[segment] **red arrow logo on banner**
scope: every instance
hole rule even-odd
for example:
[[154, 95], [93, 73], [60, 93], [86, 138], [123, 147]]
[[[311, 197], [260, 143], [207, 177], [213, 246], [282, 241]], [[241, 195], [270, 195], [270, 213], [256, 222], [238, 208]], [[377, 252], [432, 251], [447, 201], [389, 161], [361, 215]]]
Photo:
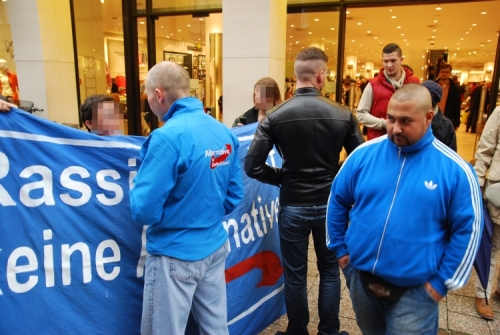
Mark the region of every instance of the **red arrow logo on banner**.
[[279, 257], [274, 252], [268, 251], [262, 251], [238, 263], [225, 271], [226, 284], [237, 278], [242, 276], [247, 273], [256, 268], [260, 269], [262, 272], [262, 279], [256, 287], [265, 286], [272, 286], [276, 284], [283, 272]]
[[223, 163], [232, 151], [231, 145], [230, 144], [226, 144], [226, 149], [225, 153], [215, 158], [212, 155], [211, 164], [211, 169], [213, 169], [218, 166], [222, 161]]

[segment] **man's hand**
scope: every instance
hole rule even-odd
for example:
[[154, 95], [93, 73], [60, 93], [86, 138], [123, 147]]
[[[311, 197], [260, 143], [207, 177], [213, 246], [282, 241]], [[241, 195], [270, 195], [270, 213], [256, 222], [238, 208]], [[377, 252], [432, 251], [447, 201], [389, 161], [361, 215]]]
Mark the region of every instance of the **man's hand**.
[[426, 282], [424, 285], [425, 288], [431, 297], [438, 303], [440, 302], [443, 297], [435, 290], [429, 282]]
[[2, 100], [0, 100], [0, 111], [6, 112], [10, 111], [10, 108], [16, 108], [18, 107], [14, 104], [6, 102]]
[[349, 263], [350, 259], [349, 254], [348, 254], [346, 255], [345, 255], [339, 258], [338, 261], [340, 268], [342, 269]]

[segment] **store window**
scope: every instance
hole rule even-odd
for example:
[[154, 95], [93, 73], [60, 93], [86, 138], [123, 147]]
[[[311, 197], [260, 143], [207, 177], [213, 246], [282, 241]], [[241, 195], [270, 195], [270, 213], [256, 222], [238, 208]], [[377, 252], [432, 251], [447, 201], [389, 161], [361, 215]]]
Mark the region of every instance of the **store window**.
[[126, 92], [125, 59], [122, 20], [122, 0], [107, 0], [105, 1], [73, 1], [78, 65], [78, 77], [80, 97], [80, 105], [89, 95], [100, 94], [110, 95], [126, 109]]
[[18, 103], [20, 95], [18, 90], [17, 79], [13, 80], [13, 75], [16, 79], [16, 65], [14, 59], [14, 49], [6, 2], [0, 2], [0, 39], [2, 44], [2, 48], [0, 48], [0, 94], [13, 102]]
[[332, 11], [330, 12], [308, 12], [287, 14], [287, 32], [285, 76], [286, 78], [285, 99], [291, 96], [295, 88], [294, 69], [294, 61], [296, 56], [303, 48], [311, 46], [319, 47], [327, 53], [329, 60], [327, 66], [327, 82], [324, 88], [324, 95], [332, 100], [335, 100], [337, 73], [337, 58], [338, 38], [339, 12]]
[[219, 119], [221, 118], [221, 112], [214, 106], [217, 106], [217, 89], [222, 86], [221, 78], [215, 70], [221, 70], [214, 66], [214, 64], [221, 64], [222, 57], [221, 49], [217, 53], [217, 46], [211, 42], [210, 36], [214, 34], [221, 34], [222, 30], [222, 14], [218, 13], [213, 13], [209, 15], [201, 17], [193, 17], [192, 15], [170, 16], [161, 17], [155, 22], [156, 44], [156, 62], [173, 61], [184, 67], [190, 76], [191, 80], [191, 96], [196, 97], [203, 103], [205, 110], [213, 116]]

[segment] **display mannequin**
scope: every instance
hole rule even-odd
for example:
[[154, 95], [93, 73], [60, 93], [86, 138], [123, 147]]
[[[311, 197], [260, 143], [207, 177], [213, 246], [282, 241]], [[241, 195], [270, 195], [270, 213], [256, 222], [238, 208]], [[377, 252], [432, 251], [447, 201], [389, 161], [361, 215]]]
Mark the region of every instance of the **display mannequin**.
[[17, 104], [19, 103], [17, 75], [13, 73], [8, 70], [7, 63], [4, 59], [0, 59], [0, 93], [7, 98], [8, 101]]

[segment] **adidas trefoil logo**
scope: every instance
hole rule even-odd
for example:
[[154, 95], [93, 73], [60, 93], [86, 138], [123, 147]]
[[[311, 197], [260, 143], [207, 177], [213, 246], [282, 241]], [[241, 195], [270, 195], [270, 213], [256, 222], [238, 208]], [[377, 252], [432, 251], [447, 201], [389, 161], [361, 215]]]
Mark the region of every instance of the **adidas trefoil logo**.
[[427, 181], [424, 182], [427, 189], [428, 188], [429, 190], [433, 190], [436, 189], [438, 185], [433, 183], [432, 179], [431, 181], [427, 182]]

